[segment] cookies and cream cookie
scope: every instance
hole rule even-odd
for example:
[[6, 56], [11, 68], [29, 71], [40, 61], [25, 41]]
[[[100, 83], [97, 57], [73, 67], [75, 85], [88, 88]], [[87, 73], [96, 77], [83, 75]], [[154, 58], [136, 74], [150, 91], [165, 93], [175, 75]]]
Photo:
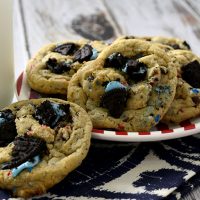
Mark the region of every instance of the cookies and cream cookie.
[[75, 104], [57, 99], [38, 99], [36, 100], [28, 100], [15, 103], [1, 111], [0, 112], [0, 188], [4, 189], [11, 190], [14, 196], [24, 197], [24, 198], [45, 193], [50, 188], [66, 177], [66, 175], [79, 166], [87, 154], [90, 144], [92, 125], [90, 118], [82, 108]]
[[98, 41], [80, 40], [75, 41], [67, 41], [60, 43], [54, 43], [47, 45], [39, 50], [37, 54], [28, 62], [26, 70], [27, 78], [28, 83], [32, 89], [45, 94], [66, 94], [68, 86], [69, 81], [73, 75], [79, 69], [87, 62], [91, 61], [96, 59], [101, 51], [107, 46], [104, 42]]
[[[162, 121], [178, 123], [185, 120], [198, 116], [200, 113], [200, 58], [190, 51], [190, 47], [187, 42], [182, 40], [178, 38], [170, 38], [164, 37], [158, 36], [160, 37], [137, 37], [143, 40], [152, 41], [150, 42], [161, 44], [161, 48], [165, 49], [170, 55], [170, 57], [173, 61], [178, 72], [178, 78], [175, 98], [170, 107], [168, 111], [163, 118]], [[124, 39], [128, 40], [135, 37], [133, 36], [122, 36], [116, 41]]]
[[177, 81], [177, 72], [175, 67], [167, 53], [157, 45], [150, 42], [134, 39], [127, 40], [120, 40], [103, 50], [98, 59], [90, 63], [82, 69], [77, 72], [72, 78], [69, 84], [68, 93], [68, 100], [76, 103], [83, 107], [88, 113], [91, 118], [95, 128], [99, 128], [132, 131], [147, 131], [158, 123], [168, 109], [171, 103], [174, 99]]

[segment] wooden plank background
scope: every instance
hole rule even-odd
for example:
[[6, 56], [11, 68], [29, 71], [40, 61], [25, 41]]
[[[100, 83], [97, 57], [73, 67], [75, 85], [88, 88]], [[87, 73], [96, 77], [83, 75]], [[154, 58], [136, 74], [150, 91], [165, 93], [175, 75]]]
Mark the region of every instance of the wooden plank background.
[[[25, 68], [27, 60], [41, 47], [49, 42], [60, 41], [68, 39], [77, 39], [86, 36], [90, 38], [96, 37], [98, 39], [100, 33], [102, 34], [102, 38], [108, 41], [112, 41], [116, 37], [123, 34], [138, 35], [142, 36], [151, 35], [158, 35], [175, 37], [179, 37], [187, 41], [191, 46], [194, 52], [200, 55], [200, 0], [166, 0], [164, 1], [158, 0], [106, 0], [35, 0], [14, 0], [14, 24], [15, 32], [14, 36], [15, 42], [15, 59], [16, 79]], [[200, 187], [183, 199], [186, 200], [196, 200], [200, 199]], [[80, 20], [82, 24], [79, 34], [77, 32], [76, 25]], [[95, 26], [91, 26], [93, 20], [101, 21]]]

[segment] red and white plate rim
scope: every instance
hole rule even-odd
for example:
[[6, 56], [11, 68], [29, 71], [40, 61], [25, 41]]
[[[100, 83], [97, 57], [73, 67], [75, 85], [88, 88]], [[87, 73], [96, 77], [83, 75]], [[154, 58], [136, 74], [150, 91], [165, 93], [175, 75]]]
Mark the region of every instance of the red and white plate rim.
[[[166, 140], [184, 137], [196, 134], [200, 132], [200, 117], [198, 117], [191, 120], [188, 120], [183, 122], [178, 125], [172, 124], [168, 124], [168, 125], [160, 123], [155, 128], [148, 132], [133, 132], [119, 131], [115, 131], [101, 130], [93, 129], [92, 133], [92, 137], [96, 139], [113, 141], [130, 142], [138, 142], [157, 141]], [[16, 96], [19, 101], [21, 100], [39, 98], [41, 97], [39, 93], [36, 92], [29, 87], [27, 83], [25, 71], [24, 73], [23, 71], [17, 79], [16, 84]], [[199, 135], [195, 136], [199, 137], [200, 133]]]

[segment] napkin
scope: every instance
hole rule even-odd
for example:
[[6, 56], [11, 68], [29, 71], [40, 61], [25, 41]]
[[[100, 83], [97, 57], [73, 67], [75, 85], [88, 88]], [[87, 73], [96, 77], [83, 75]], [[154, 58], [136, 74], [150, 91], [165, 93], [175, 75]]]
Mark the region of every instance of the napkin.
[[[35, 197], [32, 199], [40, 199], [44, 200], [48, 199], [77, 200], [81, 199], [85, 200], [120, 199], [153, 200], [167, 199], [170, 200], [180, 199], [194, 188], [200, 184], [200, 134], [198, 134], [193, 136], [161, 142], [137, 143], [129, 143], [109, 142], [96, 140], [92, 140], [91, 148], [87, 157], [83, 162], [81, 166], [71, 173], [60, 183], [55, 186], [46, 194], [39, 197]], [[0, 190], [0, 199], [9, 199], [9, 194], [2, 190]]]

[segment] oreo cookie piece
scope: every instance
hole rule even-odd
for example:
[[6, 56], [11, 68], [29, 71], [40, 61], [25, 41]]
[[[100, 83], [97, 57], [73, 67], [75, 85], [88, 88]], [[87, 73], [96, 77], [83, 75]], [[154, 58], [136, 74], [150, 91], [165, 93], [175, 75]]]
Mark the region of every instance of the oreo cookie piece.
[[15, 123], [15, 116], [10, 109], [5, 109], [7, 110], [0, 111], [0, 147], [6, 146], [9, 143], [13, 141], [17, 134]]
[[81, 62], [85, 61], [89, 61], [93, 54], [93, 53], [92, 49], [93, 50], [92, 46], [91, 46], [87, 44], [85, 45], [80, 49], [74, 53], [74, 62], [78, 61]]
[[49, 58], [49, 59], [46, 63], [47, 66], [50, 71], [56, 74], [61, 74], [70, 70], [71, 68], [71, 63], [63, 62], [58, 63], [56, 59], [54, 58]]
[[127, 60], [121, 53], [115, 52], [117, 53], [112, 53], [105, 61], [104, 67], [109, 67], [117, 69], [122, 70], [122, 69], [124, 66]]
[[147, 66], [143, 63], [136, 60], [130, 59], [129, 59], [126, 64], [126, 67], [124, 68], [124, 72], [126, 72], [130, 79], [137, 83], [137, 82], [142, 81], [146, 78], [147, 72]]
[[182, 78], [193, 87], [198, 88], [200, 88], [200, 64], [197, 60], [193, 60], [195, 61], [189, 63], [186, 65], [182, 67]]
[[119, 82], [115, 81], [111, 81], [113, 82], [108, 83], [105, 90], [105, 94], [102, 96], [100, 106], [101, 106], [109, 110], [109, 113], [112, 117], [119, 118], [123, 112], [126, 105], [126, 104], [128, 97], [128, 91], [126, 87]]
[[14, 141], [13, 140], [14, 146], [12, 150], [12, 158], [10, 162], [6, 163], [2, 166], [2, 169], [10, 169], [14, 168], [31, 159], [35, 156], [40, 155], [41, 155], [47, 150], [46, 143], [45, 141], [39, 138], [32, 137], [30, 136], [25, 135], [23, 136], [16, 137]]
[[69, 104], [65, 105], [59, 104], [54, 103], [47, 100], [46, 100], [37, 107], [34, 116], [34, 118], [38, 120], [40, 124], [50, 126], [51, 128], [55, 128], [58, 124], [59, 122], [63, 121], [67, 122], [71, 122], [72, 120], [72, 119], [69, 108], [70, 107]]
[[72, 43], [67, 43], [59, 45], [52, 51], [54, 52], [61, 53], [59, 54], [66, 55], [71, 55], [77, 50], [78, 46], [76, 44]]

